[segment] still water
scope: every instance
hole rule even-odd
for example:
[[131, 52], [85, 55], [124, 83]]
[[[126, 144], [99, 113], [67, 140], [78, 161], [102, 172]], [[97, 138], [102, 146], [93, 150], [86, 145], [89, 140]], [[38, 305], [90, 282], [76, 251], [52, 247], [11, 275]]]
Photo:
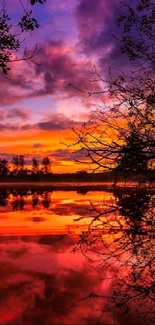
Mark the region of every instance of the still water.
[[12, 188], [0, 188], [0, 324], [18, 324], [34, 325], [67, 324], [151, 324], [155, 322], [155, 297], [154, 224], [155, 220], [154, 213], [154, 191], [127, 189], [100, 191], [79, 190], [53, 191], [43, 188]]

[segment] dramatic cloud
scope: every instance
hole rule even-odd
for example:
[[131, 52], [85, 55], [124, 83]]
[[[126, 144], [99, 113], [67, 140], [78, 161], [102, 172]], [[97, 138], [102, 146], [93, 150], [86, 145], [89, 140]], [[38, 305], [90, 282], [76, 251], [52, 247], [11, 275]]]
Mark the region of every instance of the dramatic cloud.
[[17, 103], [20, 101], [30, 93], [32, 92], [33, 86], [35, 84], [35, 80], [33, 77], [33, 71], [26, 61], [17, 62], [13, 63], [12, 62], [11, 69], [12, 69], [8, 74], [8, 78], [4, 77], [1, 73], [0, 78], [0, 85], [1, 83], [0, 92], [0, 106], [13, 105], [11, 104]]
[[[33, 92], [32, 92], [31, 96], [42, 96], [52, 94], [55, 99], [67, 97], [68, 98], [72, 97], [83, 96], [83, 91], [87, 91], [90, 87], [90, 83], [87, 78], [90, 78], [90, 71], [92, 70], [92, 66], [91, 61], [77, 56], [74, 48], [68, 46], [61, 41], [51, 41], [45, 45], [40, 54], [39, 59], [41, 63], [40, 65], [36, 65], [35, 68], [36, 76], [42, 76], [43, 84], [41, 88]], [[98, 85], [96, 89], [101, 89]], [[82, 91], [78, 91], [77, 89], [82, 90]]]
[[[21, 74], [15, 66], [8, 79], [4, 80], [2, 88], [0, 90], [0, 106], [11, 105], [24, 99], [28, 99], [51, 95], [54, 100], [69, 98], [84, 97], [89, 97], [83, 92], [87, 92], [90, 88], [90, 83], [88, 79], [90, 79], [90, 73], [93, 69], [91, 61], [77, 54], [74, 48], [61, 41], [50, 41], [43, 44], [40, 52], [37, 56], [37, 61], [39, 64], [34, 64], [31, 62], [24, 62], [22, 67], [23, 73]], [[96, 84], [96, 90], [101, 90], [100, 86]]]
[[83, 150], [73, 150], [67, 149], [69, 150], [65, 149], [59, 149], [54, 151], [49, 155], [51, 156], [57, 158], [55, 159], [60, 159], [64, 161], [69, 161], [80, 160], [84, 160], [86, 157], [86, 152]]
[[14, 131], [12, 130], [17, 130], [19, 127], [17, 125], [9, 124], [10, 123], [2, 124], [1, 122], [0, 127], [0, 131], [10, 130]]
[[34, 124], [27, 124], [22, 126], [21, 129], [24, 130], [34, 129], [38, 129], [46, 131], [57, 131], [66, 130], [71, 128], [74, 126], [79, 126], [83, 123], [82, 122], [78, 122], [71, 119], [67, 117], [63, 114], [51, 114], [49, 117], [33, 125]]
[[[48, 117], [35, 124], [25, 124], [21, 125], [8, 123], [0, 123], [0, 131], [7, 130], [35, 130], [37, 129], [47, 131], [58, 131], [70, 129], [74, 126], [81, 126], [83, 122], [76, 121], [72, 119], [67, 117], [63, 114], [50, 114]], [[23, 111], [20, 109], [13, 109], [8, 112], [7, 117], [7, 118], [11, 119], [12, 118], [19, 118], [23, 120], [23, 121], [27, 119], [28, 119], [29, 115], [28, 113]], [[38, 142], [37, 142], [33, 144], [33, 148], [37, 148], [42, 147], [42, 146], [43, 145]]]
[[76, 122], [69, 118], [68, 118], [63, 114], [57, 114], [50, 116], [48, 120], [41, 122], [40, 122], [37, 124], [36, 125], [37, 128], [44, 130], [63, 130], [68, 129], [76, 125], [81, 125], [81, 123], [80, 122]]
[[118, 69], [121, 68], [127, 64], [127, 58], [121, 54], [120, 47], [120, 43], [121, 29], [117, 28], [116, 22], [116, 18], [118, 14], [118, 10], [120, 9], [120, 4], [117, 0], [112, 0], [108, 2], [104, 0], [100, 0], [96, 1], [92, 0], [89, 1], [85, 0], [80, 0], [76, 12], [76, 16], [79, 28], [79, 39], [80, 37], [79, 46], [80, 50], [85, 54], [90, 56], [95, 55], [97, 59], [99, 67], [101, 68], [104, 73], [108, 67], [108, 62], [114, 64], [114, 67]]
[[18, 118], [22, 120], [27, 120], [29, 118], [29, 114], [26, 108], [12, 108], [14, 109], [10, 109], [7, 114], [6, 117], [10, 119], [14, 118]]

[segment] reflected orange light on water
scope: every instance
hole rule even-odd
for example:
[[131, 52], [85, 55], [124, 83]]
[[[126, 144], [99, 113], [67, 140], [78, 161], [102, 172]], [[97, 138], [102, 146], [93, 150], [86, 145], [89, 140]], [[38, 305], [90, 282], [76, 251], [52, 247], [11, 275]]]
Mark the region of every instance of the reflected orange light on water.
[[[32, 205], [33, 195], [23, 196], [24, 204], [24, 210], [18, 210], [13, 211], [12, 207], [15, 202], [22, 199], [19, 196], [13, 196], [13, 194], [10, 194], [8, 200], [8, 205], [5, 207], [1, 207], [0, 212], [0, 223], [1, 227], [0, 233], [5, 236], [12, 235], [30, 235], [53, 234], [66, 234], [71, 231], [78, 233], [87, 230], [88, 226], [92, 220], [89, 216], [90, 203], [97, 204], [98, 208], [104, 208], [104, 204], [110, 204], [114, 199], [111, 193], [103, 192], [88, 192], [86, 196], [79, 193], [73, 191], [69, 192], [60, 191], [48, 193], [48, 198], [44, 198], [41, 194], [37, 196], [38, 201], [38, 205], [32, 210]], [[45, 199], [49, 199], [49, 208], [45, 208], [43, 205]], [[84, 219], [75, 222], [75, 219], [80, 219], [80, 217]]]
[[[134, 319], [133, 315], [135, 311], [147, 313], [151, 305], [150, 295], [147, 290], [148, 297], [143, 306], [139, 305], [139, 291], [137, 300], [132, 299], [138, 284], [141, 288], [153, 285], [151, 263], [154, 253], [154, 242], [152, 237], [137, 235], [133, 231], [130, 237], [130, 232], [126, 231], [129, 227], [127, 216], [130, 210], [131, 228], [133, 215], [131, 208], [134, 197], [130, 192], [131, 197], [130, 204], [124, 206], [125, 216], [116, 208], [116, 202], [120, 198], [120, 209], [122, 209], [122, 196], [126, 202], [129, 198], [129, 194], [123, 197], [122, 192], [116, 196], [108, 191], [83, 191], [48, 191], [40, 188], [36, 189], [12, 188], [8, 189], [4, 188], [0, 192], [0, 273], [2, 298], [0, 302], [0, 323], [16, 325], [22, 324], [44, 324], [48, 325], [55, 324], [89, 324], [92, 319], [99, 316], [99, 311], [105, 309], [102, 324], [113, 324], [114, 294], [118, 308], [116, 312], [117, 324], [125, 324], [128, 319], [129, 315], [121, 314], [119, 307], [120, 300], [129, 295], [130, 321], [134, 325]], [[94, 292], [102, 296], [92, 299], [84, 299]], [[102, 219], [96, 218], [94, 223], [92, 221], [101, 211]], [[136, 280], [132, 279], [137, 270]], [[140, 204], [140, 210], [143, 202], [137, 200]], [[144, 267], [150, 264], [150, 270]]]

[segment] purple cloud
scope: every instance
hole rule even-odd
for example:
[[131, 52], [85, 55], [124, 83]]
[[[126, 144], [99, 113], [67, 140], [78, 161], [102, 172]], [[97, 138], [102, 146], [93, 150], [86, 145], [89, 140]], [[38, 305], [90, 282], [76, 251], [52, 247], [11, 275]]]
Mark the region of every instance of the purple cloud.
[[23, 68], [23, 73], [19, 72], [19, 67], [18, 65], [14, 63], [11, 67], [12, 69], [9, 73], [7, 78], [5, 78], [1, 73], [0, 78], [0, 85], [1, 83], [0, 92], [0, 106], [3, 106], [13, 104], [23, 99], [26, 95], [26, 93], [32, 92], [34, 82], [30, 78], [26, 77], [28, 76], [28, 66], [26, 60], [25, 63], [25, 68]]
[[105, 73], [108, 68], [108, 61], [110, 64], [112, 63], [115, 69], [125, 68], [128, 62], [127, 56], [121, 54], [121, 45], [120, 40], [122, 33], [121, 29], [117, 27], [116, 21], [118, 16], [120, 7], [120, 3], [116, 0], [112, 0], [108, 2], [105, 0], [100, 0], [96, 1], [92, 0], [89, 1], [85, 0], [80, 0], [76, 10], [76, 18], [78, 23], [79, 29], [79, 39], [80, 37], [79, 46], [81, 51], [85, 54], [91, 56], [96, 56], [98, 64], [98, 68], [102, 70], [102, 73]]
[[36, 124], [36, 127], [43, 130], [63, 130], [68, 129], [76, 125], [81, 125], [81, 123], [73, 121], [73, 120], [67, 117], [63, 114], [54, 114], [45, 121], [40, 122]]
[[86, 159], [86, 151], [81, 149], [77, 150], [63, 149], [58, 149], [53, 151], [52, 152], [52, 153], [48, 155], [52, 157], [53, 157], [59, 160], [68, 161], [82, 160]]
[[[90, 78], [90, 73], [92, 65], [90, 61], [85, 58], [81, 58], [76, 54], [75, 49], [68, 46], [62, 41], [49, 41], [43, 48], [38, 58], [41, 63], [40, 65], [36, 65], [35, 68], [36, 77], [42, 76], [43, 82], [42, 86], [39, 89], [32, 91], [30, 97], [34, 97], [48, 95], [50, 94], [54, 96], [54, 98], [66, 98], [81, 96], [83, 97], [84, 93], [82, 92], [78, 92], [74, 87], [69, 86], [73, 84], [76, 88], [85, 90], [86, 91], [90, 87], [90, 83], [87, 78]], [[96, 89], [101, 89], [98, 85]]]
[[63, 114], [54, 114], [52, 115], [51, 115], [46, 119], [35, 124], [26, 124], [21, 127], [21, 130], [40, 129], [40, 130], [51, 131], [59, 131], [71, 128], [74, 126], [80, 126], [82, 122], [78, 122], [71, 119], [67, 117]]
[[29, 114], [27, 110], [25, 109], [27, 108], [12, 108], [14, 109], [10, 109], [7, 114], [6, 117], [10, 119], [14, 118], [18, 118], [22, 120], [27, 120], [29, 118]]
[[4, 124], [0, 123], [0, 131], [10, 130], [14, 131], [12, 130], [18, 130], [19, 128], [19, 126], [8, 123]]

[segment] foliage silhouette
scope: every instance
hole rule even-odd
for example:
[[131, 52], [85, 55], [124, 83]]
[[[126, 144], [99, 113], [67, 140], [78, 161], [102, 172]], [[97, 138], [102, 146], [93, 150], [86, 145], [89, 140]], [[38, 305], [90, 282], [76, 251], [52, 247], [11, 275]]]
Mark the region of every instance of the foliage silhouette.
[[[154, 181], [155, 157], [155, 139], [154, 135], [155, 121], [155, 56], [155, 25], [154, 21], [155, 3], [151, 0], [148, 1], [138, 0], [136, 4], [132, 1], [123, 1], [120, 2], [120, 13], [117, 20], [118, 25], [122, 28], [121, 47], [121, 51], [126, 54], [129, 60], [129, 66], [131, 66], [130, 61], [132, 61], [132, 68], [127, 72], [118, 72], [116, 77], [111, 66], [109, 69], [109, 75], [107, 79], [102, 78], [96, 69], [92, 72], [91, 89], [87, 91], [81, 89], [82, 92], [90, 96], [95, 95], [102, 96], [103, 100], [100, 108], [92, 112], [92, 119], [78, 128], [72, 128], [77, 137], [76, 145], [80, 145], [81, 149], [85, 154], [87, 161], [82, 161], [89, 165], [93, 171], [114, 170], [118, 173], [119, 170], [130, 171], [135, 174], [136, 180], [143, 178], [144, 181]], [[92, 90], [92, 85], [98, 83], [103, 84], [103, 88], [97, 92]], [[104, 95], [110, 99], [104, 101]], [[116, 175], [115, 181], [118, 180]]]
[[[89, 298], [91, 308], [96, 311], [95, 323], [106, 323], [108, 313], [113, 311], [114, 319], [112, 323], [116, 324], [119, 313], [126, 315], [126, 322], [130, 315], [134, 315], [137, 324], [148, 323], [155, 323], [155, 287], [154, 283], [155, 265], [154, 227], [155, 223], [154, 207], [155, 207], [153, 187], [155, 166], [155, 43], [155, 2], [151, 0], [128, 1], [124, 0], [120, 2], [120, 11], [117, 21], [118, 26], [122, 28], [121, 45], [121, 52], [127, 55], [130, 69], [116, 73], [110, 65], [108, 78], [102, 78], [95, 67], [92, 73], [91, 85], [90, 90], [74, 88], [89, 96], [97, 95], [102, 97], [103, 101], [99, 109], [92, 113], [92, 117], [89, 121], [78, 128], [73, 127], [73, 131], [77, 137], [76, 145], [80, 145], [81, 151], [86, 153], [84, 163], [90, 165], [93, 172], [114, 171], [114, 192], [115, 200], [110, 200], [109, 204], [102, 203], [95, 205], [91, 202], [90, 209], [88, 213], [90, 220], [87, 231], [82, 232], [76, 245], [73, 250], [74, 254], [78, 248], [86, 258], [90, 266], [97, 269], [103, 280], [103, 287], [111, 286], [111, 291], [109, 296], [99, 288], [97, 292], [92, 292], [78, 302], [73, 303], [73, 306]], [[132, 175], [134, 180], [139, 182], [139, 188], [129, 190], [124, 184], [124, 193], [119, 191], [117, 184], [120, 171], [127, 179]], [[103, 88], [98, 91], [92, 91], [95, 83], [103, 84]], [[77, 221], [84, 220], [85, 216], [74, 219]], [[146, 188], [140, 186], [146, 182]]]
[[42, 161], [42, 165], [43, 165], [42, 171], [46, 174], [48, 174], [50, 172], [50, 168], [51, 164], [49, 157], [44, 157]]
[[32, 161], [32, 171], [34, 174], [38, 174], [39, 172], [39, 164], [36, 158], [33, 158]]
[[[24, 36], [24, 34], [35, 29], [39, 27], [39, 23], [37, 21], [33, 16], [32, 10], [27, 11], [21, 0], [19, 0], [19, 4], [23, 10], [23, 15], [20, 20], [15, 26], [11, 23], [11, 19], [7, 12], [5, 0], [1, 1], [0, 18], [0, 71], [5, 75], [7, 75], [8, 71], [11, 70], [10, 63], [17, 61], [25, 60], [29, 60], [33, 61], [33, 59], [36, 55], [38, 53], [38, 49], [37, 44], [31, 54], [25, 47], [23, 54], [20, 58], [15, 57], [13, 54], [21, 49], [22, 47], [23, 40], [20, 40], [20, 35]], [[32, 6], [38, 3], [42, 4], [47, 0], [28, 0], [29, 4]], [[12, 29], [16, 27], [16, 32]]]

